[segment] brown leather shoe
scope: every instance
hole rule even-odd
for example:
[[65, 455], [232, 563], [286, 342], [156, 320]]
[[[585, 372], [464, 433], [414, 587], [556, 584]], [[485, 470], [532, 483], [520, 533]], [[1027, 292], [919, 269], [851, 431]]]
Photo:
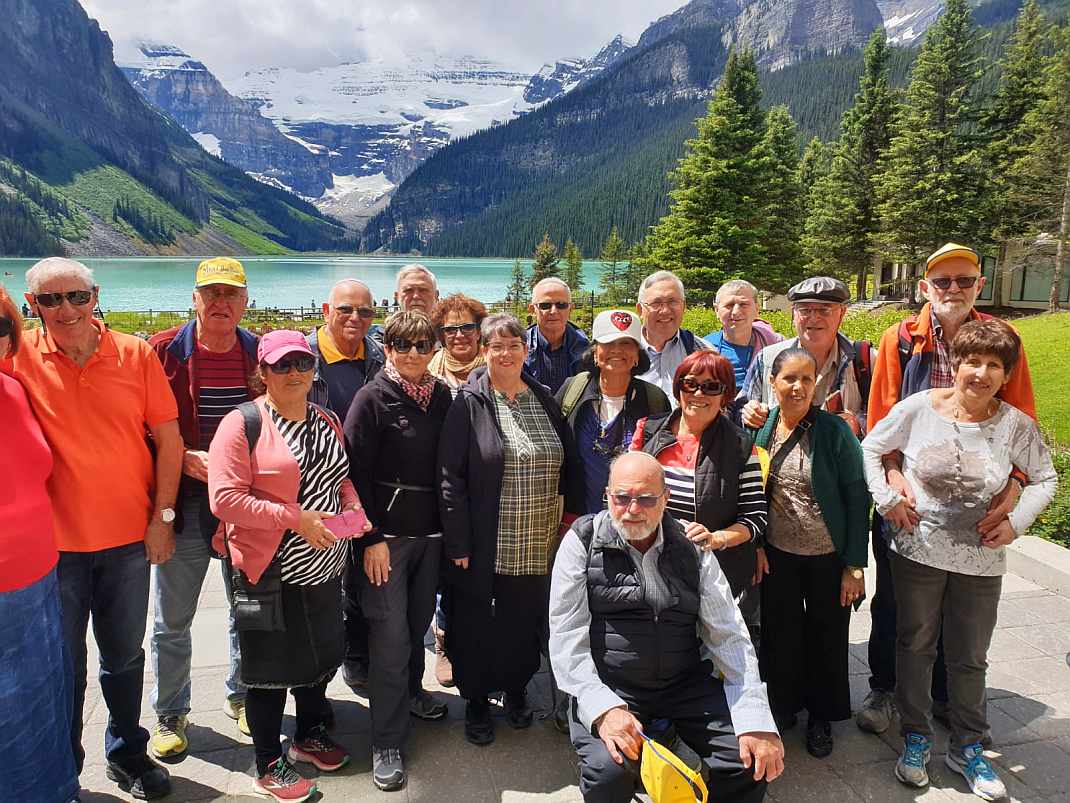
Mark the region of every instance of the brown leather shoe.
[[435, 673], [436, 681], [443, 687], [454, 687], [453, 671], [451, 662], [445, 651], [445, 632], [435, 627], [434, 631], [435, 637], [435, 646], [436, 658]]

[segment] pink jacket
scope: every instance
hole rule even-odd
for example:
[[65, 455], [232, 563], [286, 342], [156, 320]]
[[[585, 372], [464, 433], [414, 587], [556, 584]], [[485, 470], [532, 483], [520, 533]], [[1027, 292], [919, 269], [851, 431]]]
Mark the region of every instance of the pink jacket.
[[[284, 439], [265, 410], [265, 396], [255, 400], [263, 419], [262, 431], [253, 453], [249, 454], [241, 411], [233, 410], [223, 418], [209, 448], [208, 465], [208, 486], [211, 511], [222, 522], [213, 539], [213, 546], [221, 555], [224, 551], [223, 532], [227, 534], [233, 565], [242, 569], [253, 584], [258, 581], [276, 553], [286, 529], [296, 530], [299, 524], [301, 508], [297, 501], [300, 483], [299, 467]], [[350, 479], [342, 480], [341, 492], [343, 507], [358, 503], [358, 498]]]

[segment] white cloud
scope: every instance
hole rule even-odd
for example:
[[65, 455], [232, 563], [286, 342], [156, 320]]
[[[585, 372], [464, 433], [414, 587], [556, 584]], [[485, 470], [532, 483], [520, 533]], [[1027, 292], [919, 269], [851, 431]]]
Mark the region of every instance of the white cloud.
[[468, 0], [81, 0], [83, 6], [111, 35], [120, 51], [139, 39], [177, 45], [203, 62], [224, 81], [248, 70], [271, 66], [289, 66], [305, 70], [368, 58], [393, 58], [409, 53], [463, 54], [492, 59], [514, 68], [536, 71], [542, 63], [570, 56], [590, 56], [618, 32], [635, 41], [650, 22], [682, 5], [686, 0]]

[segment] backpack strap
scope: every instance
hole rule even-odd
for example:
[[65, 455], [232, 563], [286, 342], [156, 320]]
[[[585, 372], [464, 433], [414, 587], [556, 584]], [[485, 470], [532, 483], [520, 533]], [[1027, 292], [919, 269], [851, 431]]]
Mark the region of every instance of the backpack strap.
[[560, 406], [563, 417], [568, 419], [588, 386], [590, 379], [590, 373], [585, 370], [568, 379], [565, 388]]
[[917, 321], [916, 316], [912, 316], [900, 322], [898, 330], [897, 345], [901, 373], [905, 372], [907, 365], [913, 354], [913, 336], [908, 325]]
[[262, 416], [259, 408], [254, 401], [249, 401], [238, 404], [237, 408], [240, 412], [243, 418], [244, 430], [248, 445], [248, 449], [250, 456], [254, 452], [260, 436], [262, 428]]
[[694, 352], [700, 347], [697, 344], [695, 335], [690, 330], [684, 329], [680, 329], [680, 338], [685, 350], [685, 353], [689, 355]]
[[854, 354], [852, 362], [856, 381], [862, 397], [863, 404], [868, 404], [869, 397], [872, 380], [872, 345], [867, 339], [853, 342]]

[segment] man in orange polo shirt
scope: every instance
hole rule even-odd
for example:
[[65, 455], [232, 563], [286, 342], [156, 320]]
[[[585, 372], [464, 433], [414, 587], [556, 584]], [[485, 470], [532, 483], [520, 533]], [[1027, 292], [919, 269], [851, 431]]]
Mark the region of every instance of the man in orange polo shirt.
[[[950, 242], [927, 258], [925, 277], [919, 281], [919, 292], [928, 300], [917, 315], [885, 330], [874, 361], [867, 417], [868, 429], [872, 429], [899, 400], [928, 389], [950, 387], [954, 381], [948, 347], [965, 321], [990, 318], [973, 307], [985, 284], [976, 250]], [[855, 718], [859, 728], [881, 734], [892, 720], [895, 682], [896, 605], [887, 554], [887, 543], [879, 518], [874, 526], [873, 549], [876, 566], [876, 590], [870, 605], [872, 624], [868, 647], [871, 690]], [[1000, 394], [1003, 400], [1036, 419], [1035, 402], [1026, 356], [1023, 349], [1010, 379]], [[995, 498], [987, 515], [978, 526], [986, 531], [998, 525], [1015, 506], [1021, 487], [1012, 477], [1003, 493]], [[942, 644], [934, 666], [932, 690], [934, 718], [947, 724], [948, 696]], [[913, 504], [913, 494], [901, 471], [897, 455], [886, 455], [885, 464], [888, 482]]]
[[[150, 565], [166, 561], [174, 551], [173, 508], [181, 469], [183, 446], [178, 426], [176, 403], [158, 359], [147, 344], [133, 336], [110, 332], [91, 316], [99, 293], [89, 269], [77, 261], [51, 257], [35, 264], [27, 273], [27, 301], [44, 326], [28, 333], [9, 368], [24, 386], [53, 454], [54, 468], [48, 484], [60, 557], [58, 567], [64, 635], [74, 664], [75, 690], [72, 718], [72, 746], [79, 772], [85, 759], [81, 739], [87, 667], [87, 626], [91, 614], [100, 656], [100, 688], [110, 714], [105, 739], [108, 777], [140, 799], [155, 799], [170, 793], [169, 773], [146, 756], [147, 731], [139, 725], [144, 671], [143, 641], [146, 624]], [[147, 432], [155, 444], [155, 458], [147, 442]]]

